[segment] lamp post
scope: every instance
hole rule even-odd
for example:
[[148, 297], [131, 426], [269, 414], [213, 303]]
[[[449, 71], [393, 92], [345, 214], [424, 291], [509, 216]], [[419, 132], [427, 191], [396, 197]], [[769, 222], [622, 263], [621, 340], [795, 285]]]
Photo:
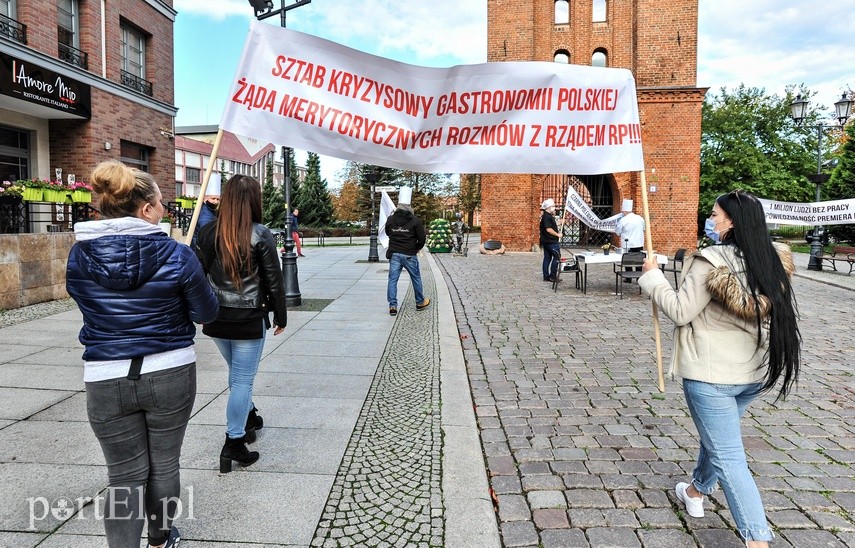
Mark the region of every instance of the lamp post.
[[[290, 147], [283, 146], [282, 150], [285, 198], [286, 204], [285, 233], [284, 249], [281, 255], [281, 261], [286, 291], [286, 302], [288, 306], [301, 306], [301, 295], [298, 280], [297, 256], [294, 251], [295, 243], [292, 236], [291, 213], [291, 199], [290, 158]], [[286, 13], [290, 10], [310, 3], [312, 0], [299, 0], [286, 7], [285, 0], [280, 0], [280, 6], [279, 10], [273, 10], [273, 0], [248, 0], [258, 21], [280, 14], [280, 27], [286, 28]]]
[[370, 242], [368, 262], [379, 262], [379, 258], [377, 245], [378, 241], [378, 230], [376, 222], [375, 203], [375, 192], [376, 184], [380, 177], [379, 172], [376, 167], [364, 174], [366, 181], [370, 184], [371, 202], [371, 215]]
[[[810, 181], [816, 185], [815, 202], [821, 201], [821, 187], [831, 176], [822, 173], [822, 138], [825, 130], [842, 128], [851, 114], [852, 101], [844, 93], [839, 101], [835, 103], [835, 108], [838, 125], [826, 125], [819, 123], [814, 126], [817, 133], [817, 172], [809, 177]], [[810, 244], [810, 257], [808, 265], [809, 270], [822, 271], [822, 262], [821, 258], [825, 229], [819, 222], [814, 226], [813, 233], [806, 238]], [[799, 125], [805, 119], [808, 101], [799, 94], [790, 106], [791, 110], [791, 117]]]

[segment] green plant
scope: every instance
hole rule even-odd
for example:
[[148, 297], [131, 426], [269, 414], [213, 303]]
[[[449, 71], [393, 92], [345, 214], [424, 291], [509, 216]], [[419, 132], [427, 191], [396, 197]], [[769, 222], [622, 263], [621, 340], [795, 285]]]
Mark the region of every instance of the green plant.
[[23, 195], [24, 186], [19, 184], [18, 185], [19, 181], [13, 184], [11, 181], [3, 181], [0, 185], [0, 196], [12, 196], [19, 197]]

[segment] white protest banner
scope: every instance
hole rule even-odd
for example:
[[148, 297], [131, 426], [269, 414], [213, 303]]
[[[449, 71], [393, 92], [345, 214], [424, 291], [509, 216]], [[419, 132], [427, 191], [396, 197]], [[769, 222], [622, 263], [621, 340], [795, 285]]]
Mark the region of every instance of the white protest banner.
[[595, 214], [584, 200], [571, 185], [568, 189], [565, 207], [565, 211], [569, 212], [576, 217], [586, 225], [597, 230], [615, 233], [618, 219], [622, 216], [620, 213], [606, 219], [601, 219]]
[[378, 240], [382, 246], [388, 248], [389, 244], [389, 238], [385, 231], [385, 225], [388, 218], [395, 211], [395, 206], [386, 190], [383, 190], [381, 195], [379, 220], [378, 229]]
[[592, 67], [549, 62], [503, 62], [440, 68], [419, 67], [374, 56], [309, 35], [253, 21], [219, 127], [234, 133], [363, 163], [422, 172], [479, 173], [559, 173], [594, 174], [643, 170], [641, 132], [634, 80], [630, 70]]
[[847, 199], [819, 202], [801, 203], [783, 202], [765, 199], [758, 199], [763, 207], [767, 224], [777, 224], [803, 226], [826, 225], [855, 224], [855, 199]]

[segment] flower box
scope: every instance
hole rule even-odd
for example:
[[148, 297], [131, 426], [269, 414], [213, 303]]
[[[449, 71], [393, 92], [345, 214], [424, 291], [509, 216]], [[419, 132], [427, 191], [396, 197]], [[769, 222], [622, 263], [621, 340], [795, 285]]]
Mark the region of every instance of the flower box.
[[47, 202], [62, 203], [66, 202], [67, 191], [63, 190], [45, 189], [43, 191], [43, 201]]
[[71, 192], [71, 198], [73, 202], [82, 203], [87, 203], [91, 202], [92, 195], [91, 192], [83, 190], [75, 190]]
[[191, 199], [179, 198], [175, 201], [177, 201], [183, 209], [193, 209], [195, 204], [195, 200]]
[[44, 188], [25, 187], [22, 194], [24, 201], [35, 202], [42, 202], [44, 195]]

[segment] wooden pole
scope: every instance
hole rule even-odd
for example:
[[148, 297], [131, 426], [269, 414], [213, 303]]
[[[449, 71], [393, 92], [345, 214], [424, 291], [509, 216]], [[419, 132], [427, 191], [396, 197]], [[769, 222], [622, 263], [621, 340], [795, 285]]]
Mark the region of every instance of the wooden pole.
[[[184, 243], [190, 245], [194, 234], [203, 203], [205, 194], [210, 177], [216, 162], [218, 151], [223, 135], [223, 129], [220, 128], [216, 136], [208, 164], [200, 189], [200, 191]], [[221, 181], [222, 186], [227, 181]]]
[[[658, 383], [659, 391], [665, 393], [664, 375], [662, 359], [661, 328], [659, 320], [657, 306], [653, 302], [652, 309], [654, 336], [657, 355]], [[654, 258], [651, 230], [648, 202], [646, 178], [645, 172], [641, 170], [641, 192], [643, 213], [645, 224], [645, 240], [648, 259]]]

